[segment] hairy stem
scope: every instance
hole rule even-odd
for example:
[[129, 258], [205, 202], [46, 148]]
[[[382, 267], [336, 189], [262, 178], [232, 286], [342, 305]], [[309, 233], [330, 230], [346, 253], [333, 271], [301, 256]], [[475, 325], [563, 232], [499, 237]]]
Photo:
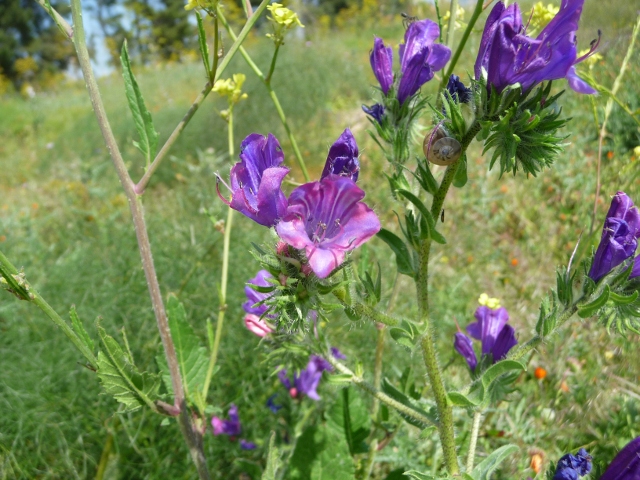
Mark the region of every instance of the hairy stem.
[[[276, 93], [270, 85], [272, 70], [267, 78], [242, 46], [239, 48], [240, 52], [248, 65], [263, 83], [267, 89], [276, 109], [281, 122], [286, 132], [293, 149], [298, 163], [306, 183], [310, 180], [306, 165], [294, 136], [289, 125]], [[220, 5], [216, 11], [219, 18], [231, 38], [235, 40], [236, 36], [223, 14]], [[275, 64], [276, 55], [274, 55], [271, 66], [274, 68]]]
[[395, 409], [405, 415], [411, 417], [420, 422], [428, 425], [433, 424], [432, 420], [414, 410], [395, 400], [381, 391], [375, 388], [370, 384], [365, 381], [362, 377], [358, 376], [346, 366], [338, 361], [330, 354], [326, 354], [324, 357], [338, 372], [351, 376], [351, 381], [357, 386], [383, 403]]
[[474, 412], [471, 435], [469, 445], [469, 447], [466, 464], [466, 473], [470, 475], [474, 467], [475, 454], [478, 436], [482, 418], [482, 411], [478, 410]]
[[181, 409], [179, 425], [201, 479], [210, 479], [202, 449], [201, 436], [195, 432], [187, 409], [185, 395], [174, 344], [171, 335], [153, 260], [141, 202], [136, 192], [110, 126], [92, 69], [86, 44], [80, 0], [71, 0], [71, 7], [74, 26], [74, 44], [95, 114], [101, 131], [129, 204], [149, 292], [168, 366], [174, 393], [174, 405]]

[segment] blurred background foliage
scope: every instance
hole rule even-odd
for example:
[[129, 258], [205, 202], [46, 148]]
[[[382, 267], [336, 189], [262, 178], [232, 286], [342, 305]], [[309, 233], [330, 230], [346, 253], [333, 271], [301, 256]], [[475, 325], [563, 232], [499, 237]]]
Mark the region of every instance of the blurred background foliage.
[[[93, 337], [97, 316], [112, 334], [125, 327], [138, 365], [153, 370], [160, 346], [127, 207], [82, 83], [74, 74], [71, 48], [34, 1], [4, 0], [0, 3], [0, 89], [0, 247], [61, 315], [73, 304]], [[536, 178], [497, 176], [476, 144], [469, 153], [469, 182], [464, 189], [452, 191], [441, 230], [450, 243], [434, 252], [431, 264], [433, 317], [438, 323], [440, 357], [451, 389], [468, 382], [467, 368], [451, 347], [456, 326], [470, 323], [480, 292], [500, 297], [522, 342], [532, 336], [540, 301], [555, 280], [555, 266], [566, 262], [582, 232], [582, 257], [596, 244], [610, 195], [622, 189], [640, 204], [639, 129], [627, 113], [614, 106], [602, 156], [601, 195], [595, 198], [598, 130], [590, 98], [567, 92], [562, 101], [564, 112], [572, 118], [562, 160]], [[194, 478], [194, 471], [175, 424], [164, 425], [147, 411], [116, 415], [117, 404], [102, 392], [94, 374], [78, 364], [79, 356], [40, 311], [3, 293], [0, 308], [0, 479], [63, 478]], [[522, 448], [495, 478], [508, 479], [534, 477], [530, 460], [539, 454], [543, 467], [582, 446], [604, 462], [640, 431], [640, 339], [610, 335], [594, 322], [574, 318], [561, 333], [535, 354], [510, 395], [485, 417], [480, 435], [479, 455], [511, 442]], [[386, 190], [385, 161], [366, 131], [369, 127], [359, 105], [370, 102], [374, 81], [367, 58], [374, 34], [397, 46], [403, 35], [401, 12], [435, 19], [433, 3], [335, 1], [288, 4], [299, 13], [306, 28], [287, 37], [273, 81], [313, 178], [320, 174], [329, 145], [349, 126], [361, 147], [361, 185], [386, 228], [395, 230], [394, 201]], [[203, 342], [208, 317], [215, 320], [223, 235], [213, 226], [226, 210], [215, 194], [215, 171], [225, 176], [234, 160], [226, 155], [226, 125], [218, 114], [226, 102], [211, 95], [173, 148], [145, 194], [146, 215], [163, 293], [177, 293]], [[318, 405], [306, 398], [274, 414], [264, 405], [272, 393], [287, 394], [264, 363], [266, 353], [242, 322], [243, 285], [256, 271], [249, 244], [272, 242], [264, 229], [241, 217], [234, 224], [227, 321], [211, 397], [218, 416], [237, 403], [246, 438], [257, 442], [260, 449], [246, 453], [226, 437], [206, 436], [206, 453], [216, 478], [259, 478], [268, 433], [275, 429], [284, 448], [297, 418], [319, 424], [337, 396], [337, 387], [322, 384]], [[179, 1], [100, 0], [86, 5], [93, 17], [94, 50], [101, 41], [109, 54], [101, 61], [116, 65], [122, 38], [128, 38], [138, 80], [163, 142], [206, 82], [194, 46], [197, 30]], [[603, 30], [602, 60], [591, 71], [597, 81], [610, 88], [619, 69], [640, 2], [623, 2], [613, 8], [605, 2], [586, 0], [579, 36], [580, 49]], [[263, 87], [238, 56], [226, 73], [246, 73], [249, 99], [236, 106], [236, 143], [252, 132], [276, 134], [296, 180], [301, 180], [289, 143]], [[442, 461], [435, 438], [419, 439], [420, 431], [405, 424], [398, 428], [377, 458], [376, 478], [398, 478], [398, 470], [435, 468]], [[99, 80], [118, 141], [134, 178], [142, 174], [144, 161], [132, 144], [135, 129], [126, 105], [122, 79], [117, 68]], [[354, 324], [338, 314], [327, 327], [334, 342], [352, 361], [362, 361], [367, 378], [371, 377], [376, 333], [373, 324]], [[388, 339], [384, 374], [394, 384], [403, 383], [430, 396], [419, 352], [410, 352]], [[394, 283], [395, 261], [381, 241], [373, 240], [353, 257], [363, 269], [379, 263], [383, 271], [383, 293], [388, 299]], [[620, 97], [634, 111], [640, 107], [640, 53], [635, 49]], [[263, 71], [267, 69], [273, 48], [261, 23], [246, 45]], [[400, 293], [393, 312], [411, 317], [417, 309], [409, 278], [399, 277]], [[464, 53], [457, 73], [463, 78], [472, 70], [481, 30], [477, 29]], [[228, 1], [224, 7], [238, 29], [243, 9]], [[457, 429], [462, 433], [471, 422], [465, 411], [457, 411]], [[594, 99], [601, 118], [606, 97]], [[460, 448], [465, 452], [468, 439], [460, 434]], [[431, 122], [427, 113], [422, 120], [425, 132]], [[544, 379], [535, 374], [536, 366], [545, 369]], [[422, 90], [433, 94], [436, 80]], [[594, 202], [599, 216], [591, 218]]]

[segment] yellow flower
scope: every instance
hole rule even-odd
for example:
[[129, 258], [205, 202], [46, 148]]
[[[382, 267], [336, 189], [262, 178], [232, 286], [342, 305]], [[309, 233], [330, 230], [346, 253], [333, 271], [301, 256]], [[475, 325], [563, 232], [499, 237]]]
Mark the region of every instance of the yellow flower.
[[485, 306], [489, 307], [491, 309], [496, 309], [500, 308], [500, 300], [497, 298], [490, 298], [486, 293], [482, 293], [478, 299], [479, 304]]
[[204, 8], [208, 5], [206, 5], [206, 1], [200, 0], [189, 0], [187, 4], [184, 8], [186, 10], [190, 10], [198, 8]]
[[636, 146], [634, 149], [634, 154], [636, 157], [640, 157], [640, 146]]
[[[455, 29], [459, 29], [466, 24], [463, 22], [465, 14], [465, 10], [461, 6], [457, 6], [456, 13], [456, 18], [454, 26]], [[442, 18], [443, 25], [448, 25], [450, 17], [450, 11], [447, 11]]]
[[545, 6], [542, 2], [538, 2], [533, 6], [533, 10], [530, 22], [528, 35], [531, 36], [533, 32], [543, 28], [552, 20], [559, 11], [559, 7], [557, 7], [552, 4]]
[[296, 13], [281, 4], [277, 3], [274, 3], [266, 7], [271, 13], [273, 17], [267, 17], [277, 24], [283, 26], [288, 29], [293, 27], [297, 25], [303, 28], [305, 27], [300, 21]]
[[226, 96], [230, 104], [233, 105], [239, 101], [247, 98], [247, 93], [242, 93], [241, 89], [247, 77], [243, 74], [234, 74], [232, 79], [217, 80], [212, 90], [222, 96]]

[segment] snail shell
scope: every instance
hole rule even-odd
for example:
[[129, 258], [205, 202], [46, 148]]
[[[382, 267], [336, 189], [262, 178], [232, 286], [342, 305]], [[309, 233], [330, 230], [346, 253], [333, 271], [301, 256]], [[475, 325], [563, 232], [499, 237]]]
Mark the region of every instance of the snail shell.
[[439, 128], [431, 134], [426, 134], [423, 144], [423, 151], [428, 161], [436, 165], [447, 166], [455, 162], [461, 156], [461, 145], [455, 138], [447, 137], [445, 132]]

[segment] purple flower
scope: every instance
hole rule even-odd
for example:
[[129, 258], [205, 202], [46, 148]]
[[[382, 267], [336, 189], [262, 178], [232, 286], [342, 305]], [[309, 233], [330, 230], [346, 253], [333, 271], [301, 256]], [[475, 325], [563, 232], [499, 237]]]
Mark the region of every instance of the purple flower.
[[233, 194], [230, 202], [223, 198], [218, 189], [219, 197], [231, 207], [260, 224], [269, 227], [274, 226], [286, 211], [287, 203], [286, 198], [281, 189], [281, 184], [289, 169], [281, 166], [284, 160], [284, 155], [277, 139], [271, 133], [267, 137], [254, 133], [246, 137], [241, 145], [240, 157], [241, 161], [232, 166], [230, 177], [231, 187], [226, 186]]
[[230, 407], [228, 412], [229, 420], [222, 420], [221, 418], [214, 416], [211, 421], [214, 435], [222, 435], [236, 436], [241, 433], [241, 426], [238, 414], [238, 409], [236, 405], [232, 404]]
[[618, 454], [611, 463], [605, 472], [600, 478], [600, 480], [640, 480], [640, 437], [637, 437], [625, 446]]
[[401, 68], [401, 76], [398, 88], [398, 100], [401, 105], [419, 90], [421, 86], [433, 78], [435, 71], [442, 69], [449, 60], [451, 55], [450, 49], [443, 45], [434, 43], [439, 36], [439, 27], [435, 22], [426, 19], [411, 23], [405, 33], [405, 43], [399, 45], [399, 53]]
[[275, 403], [275, 399], [277, 396], [277, 394], [272, 394], [268, 399], [266, 404], [269, 409], [275, 414], [277, 414], [279, 410], [283, 408], [283, 406], [282, 405], [278, 405]]
[[321, 176], [321, 180], [332, 174], [348, 177], [356, 182], [358, 178], [360, 168], [358, 160], [359, 151], [355, 139], [348, 127], [330, 148], [324, 168]]
[[380, 230], [380, 223], [377, 216], [362, 200], [366, 194], [350, 178], [330, 174], [318, 182], [307, 183], [295, 189], [290, 195], [287, 213], [275, 228], [281, 239], [293, 247], [305, 250], [311, 269], [320, 278], [325, 278], [343, 262], [346, 252], [356, 248], [368, 240]]
[[519, 83], [524, 91], [541, 82], [563, 78], [567, 79], [571, 88], [579, 93], [592, 94], [597, 93], [594, 89], [576, 75], [575, 65], [594, 53], [598, 43], [594, 42], [590, 51], [583, 56], [577, 59], [576, 34], [584, 0], [562, 0], [559, 12], [535, 39], [528, 37], [522, 23], [521, 13], [518, 4], [514, 3], [506, 7], [503, 2], [496, 3], [486, 22], [475, 67], [475, 79], [481, 78], [483, 68], [487, 73], [489, 82], [499, 93], [507, 86]]
[[336, 347], [331, 347], [331, 350], [330, 348], [333, 357], [339, 360], [345, 360], [347, 357]]
[[384, 94], [387, 94], [394, 80], [394, 76], [392, 68], [393, 55], [391, 47], [386, 47], [381, 39], [377, 37], [374, 40], [374, 45], [372, 50], [370, 53], [370, 62], [373, 72], [377, 79]]
[[631, 279], [633, 278], [640, 277], [640, 255], [639, 255], [635, 257], [633, 266], [632, 271], [629, 278]]
[[[294, 375], [292, 383], [285, 368], [278, 372], [278, 376], [281, 382], [289, 391], [292, 398], [299, 398], [306, 396], [314, 400], [321, 400], [316, 391], [324, 371], [331, 371], [334, 369], [327, 360], [317, 355], [312, 355], [310, 358], [306, 368]], [[331, 350], [332, 356], [337, 359], [346, 359], [346, 356], [339, 351], [340, 350], [332, 346]]]
[[581, 448], [576, 455], [568, 454], [564, 455], [558, 462], [557, 468], [553, 480], [576, 480], [580, 477], [588, 474], [592, 468], [592, 458], [585, 449]]
[[240, 440], [240, 445], [241, 449], [246, 450], [253, 450], [257, 448], [257, 445], [253, 442], [243, 439]]
[[[505, 308], [501, 307], [496, 309], [492, 309], [486, 306], [479, 306], [474, 315], [477, 321], [467, 325], [467, 330], [471, 337], [481, 341], [482, 349], [482, 356], [492, 354], [493, 364], [506, 357], [510, 349], [518, 343], [515, 337], [515, 330], [507, 323], [509, 316]], [[468, 364], [470, 369], [474, 372], [477, 365], [477, 358], [474, 352], [471, 339], [461, 332], [456, 332], [454, 342], [454, 347], [458, 353], [464, 357]]]
[[[267, 298], [273, 294], [269, 293], [264, 293], [256, 291], [248, 285], [244, 287], [247, 300], [242, 306], [245, 312], [259, 316], [263, 315], [270, 309], [265, 303], [255, 306], [254, 305], [265, 300]], [[274, 285], [267, 280], [274, 278], [267, 270], [260, 270], [253, 279], [251, 279], [246, 283], [262, 287], [269, 287]]]
[[[599, 280], [613, 269], [634, 255], [637, 245], [637, 240], [640, 236], [640, 214], [630, 198], [623, 192], [617, 192], [613, 199], [605, 221], [600, 243], [596, 251], [590, 271], [588, 276], [595, 282]], [[636, 267], [634, 262], [634, 271]]]
[[471, 99], [471, 89], [466, 87], [457, 75], [452, 74], [449, 79], [446, 87], [451, 96], [456, 102], [461, 103], [468, 103]]
[[382, 124], [382, 120], [384, 116], [385, 112], [385, 107], [381, 104], [377, 103], [369, 107], [365, 105], [362, 105], [362, 110], [368, 115], [374, 119], [378, 124]]

